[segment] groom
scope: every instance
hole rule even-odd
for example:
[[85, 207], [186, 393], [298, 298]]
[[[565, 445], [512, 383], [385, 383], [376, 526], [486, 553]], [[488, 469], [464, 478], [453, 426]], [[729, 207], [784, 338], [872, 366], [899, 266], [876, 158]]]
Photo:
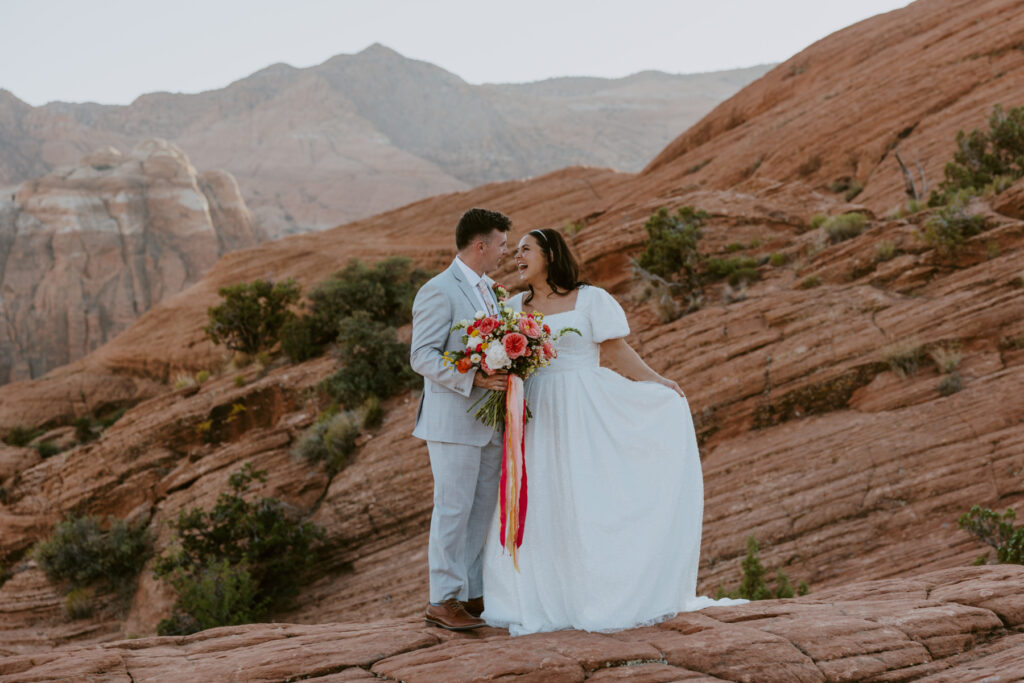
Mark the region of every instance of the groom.
[[442, 362], [443, 352], [463, 349], [462, 330], [450, 330], [460, 320], [472, 320], [476, 312], [497, 313], [498, 304], [485, 273], [494, 269], [506, 252], [510, 219], [502, 213], [473, 207], [460, 218], [454, 234], [458, 253], [450, 267], [423, 285], [415, 297], [412, 313], [411, 367], [425, 379], [413, 436], [426, 440], [434, 484], [428, 551], [430, 597], [425, 616], [426, 621], [451, 630], [467, 630], [486, 624], [479, 616], [483, 609], [482, 561], [483, 548], [498, 496], [501, 454], [501, 433], [476, 420], [471, 407], [489, 390], [505, 390], [506, 372], [497, 372], [489, 376], [475, 370], [462, 374]]

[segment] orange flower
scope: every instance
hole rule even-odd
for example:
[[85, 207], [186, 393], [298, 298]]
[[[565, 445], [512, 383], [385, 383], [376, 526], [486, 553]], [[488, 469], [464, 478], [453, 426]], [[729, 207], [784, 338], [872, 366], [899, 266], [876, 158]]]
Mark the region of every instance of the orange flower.
[[456, 365], [456, 369], [461, 373], [465, 373], [469, 371], [472, 367], [472, 362], [469, 357], [463, 357], [458, 361]]
[[518, 333], [509, 333], [501, 340], [508, 356], [513, 359], [523, 356], [528, 347], [528, 343], [526, 337]]

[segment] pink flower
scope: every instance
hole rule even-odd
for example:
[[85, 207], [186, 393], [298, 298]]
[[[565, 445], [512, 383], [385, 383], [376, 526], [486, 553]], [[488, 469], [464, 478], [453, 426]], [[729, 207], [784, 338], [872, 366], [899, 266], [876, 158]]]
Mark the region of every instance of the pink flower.
[[504, 347], [509, 358], [514, 359], [523, 356], [527, 348], [528, 344], [526, 337], [521, 334], [513, 332], [505, 335], [502, 341]]
[[519, 331], [528, 337], [535, 339], [541, 335], [541, 330], [540, 326], [532, 316], [522, 316], [518, 322]]
[[541, 353], [542, 357], [548, 360], [552, 359], [557, 357], [557, 353], [553, 345], [550, 341], [544, 341], [541, 347]]
[[493, 316], [483, 318], [477, 322], [477, 329], [482, 337], [486, 337], [495, 331], [501, 324], [499, 320]]

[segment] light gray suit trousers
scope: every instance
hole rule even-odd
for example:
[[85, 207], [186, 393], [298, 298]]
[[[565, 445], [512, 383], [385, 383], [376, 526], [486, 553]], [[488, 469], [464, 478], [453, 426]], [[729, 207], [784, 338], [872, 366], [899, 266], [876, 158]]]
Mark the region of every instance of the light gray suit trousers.
[[436, 603], [452, 597], [463, 600], [483, 596], [482, 569], [483, 547], [497, 501], [501, 458], [501, 433], [477, 421], [469, 409], [486, 394], [484, 389], [472, 386], [474, 371], [462, 374], [442, 363], [442, 352], [462, 350], [462, 330], [451, 332], [452, 326], [462, 320], [471, 321], [480, 306], [478, 298], [457, 264], [453, 262], [450, 267], [423, 285], [414, 299], [410, 360], [412, 368], [425, 379], [413, 436], [426, 440], [434, 482], [433, 505], [428, 550], [430, 601]]

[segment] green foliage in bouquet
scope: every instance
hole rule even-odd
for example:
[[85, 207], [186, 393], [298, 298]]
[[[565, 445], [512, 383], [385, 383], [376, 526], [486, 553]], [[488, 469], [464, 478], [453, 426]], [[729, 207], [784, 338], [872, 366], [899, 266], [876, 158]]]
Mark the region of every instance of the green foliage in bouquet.
[[173, 615], [159, 624], [158, 633], [162, 635], [184, 634], [215, 626], [246, 623], [260, 619], [271, 609], [285, 602], [296, 594], [305, 571], [314, 561], [313, 545], [323, 538], [323, 529], [309, 522], [299, 523], [279, 500], [267, 497], [250, 499], [246, 496], [253, 481], [266, 482], [266, 472], [253, 469], [249, 462], [229, 477], [230, 492], [221, 493], [212, 511], [196, 508], [181, 512], [172, 526], [177, 536], [176, 545], [159, 557], [155, 566], [155, 575], [169, 583], [178, 595]]
[[952, 161], [946, 164], [944, 171], [945, 179], [929, 198], [929, 206], [937, 206], [948, 203], [949, 199], [959, 191], [966, 190], [975, 194], [990, 186], [997, 192], [1024, 175], [1024, 107], [1014, 107], [1007, 112], [997, 103], [989, 116], [989, 131], [975, 129], [965, 134], [963, 130], [958, 131], [956, 138], [957, 149], [954, 153]]
[[743, 598], [750, 600], [758, 600], [788, 598], [809, 593], [809, 585], [804, 581], [800, 582], [795, 591], [787, 575], [779, 568], [776, 573], [774, 590], [769, 587], [765, 579], [767, 572], [759, 557], [759, 546], [754, 537], [750, 536], [747, 540], [747, 553], [741, 565], [743, 574], [739, 587], [727, 592], [723, 587], [719, 587], [716, 597]]
[[346, 407], [356, 407], [373, 395], [383, 400], [406, 388], [411, 388], [418, 383], [419, 377], [411, 370], [408, 360], [408, 345], [398, 342], [394, 328], [374, 319], [369, 312], [358, 311], [340, 322], [338, 338], [340, 369], [324, 381], [324, 388], [331, 397]]
[[1002, 515], [989, 509], [976, 505], [958, 519], [958, 526], [967, 531], [983, 542], [995, 549], [998, 563], [1024, 564], [1024, 527], [1014, 529], [1013, 523], [1017, 513], [1009, 507]]
[[108, 518], [108, 528], [104, 530], [99, 516], [72, 516], [57, 524], [52, 534], [46, 539], [37, 543], [32, 552], [34, 558], [51, 582], [67, 581], [74, 587], [82, 587], [102, 579], [111, 589], [121, 589], [132, 582], [152, 552], [152, 541], [146, 524], [142, 522], [131, 524], [116, 518]]
[[268, 280], [259, 279], [252, 282], [221, 287], [218, 291], [224, 302], [207, 310], [209, 324], [202, 329], [215, 344], [224, 344], [228, 349], [249, 354], [256, 354], [263, 350], [272, 348], [278, 341], [281, 328], [295, 316], [288, 308], [298, 302], [302, 289], [291, 279], [276, 284]]

